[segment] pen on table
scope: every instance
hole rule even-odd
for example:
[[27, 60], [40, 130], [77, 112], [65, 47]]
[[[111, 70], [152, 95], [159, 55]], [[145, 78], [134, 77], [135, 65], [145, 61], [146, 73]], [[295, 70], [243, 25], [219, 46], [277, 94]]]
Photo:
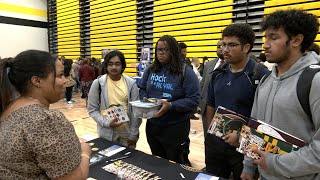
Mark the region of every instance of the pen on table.
[[132, 153], [129, 151], [130, 152], [127, 152], [123, 155], [128, 155]]
[[109, 160], [112, 162], [123, 159], [130, 157], [132, 156], [130, 155], [126, 155], [128, 156], [124, 156], [117, 158]]
[[180, 175], [184, 180], [185, 176], [181, 173], [180, 174]]

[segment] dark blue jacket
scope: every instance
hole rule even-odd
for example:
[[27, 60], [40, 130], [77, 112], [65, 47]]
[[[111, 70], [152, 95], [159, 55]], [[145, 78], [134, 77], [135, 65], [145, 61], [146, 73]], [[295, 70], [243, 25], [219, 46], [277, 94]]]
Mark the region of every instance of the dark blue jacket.
[[[252, 107], [254, 99], [255, 92], [255, 88], [250, 79], [253, 73], [253, 68], [255, 64], [254, 60], [250, 59], [249, 60], [243, 71], [235, 73], [231, 72], [228, 65], [218, 74], [216, 70], [212, 76], [216, 78], [212, 78], [210, 83], [208, 89], [207, 105], [217, 108], [218, 106], [222, 106], [245, 116], [250, 117]], [[270, 71], [266, 68], [260, 71], [260, 79], [267, 73]]]
[[166, 99], [173, 104], [170, 110], [160, 118], [154, 118], [148, 120], [152, 123], [165, 126], [178, 123], [182, 121], [189, 120], [189, 117], [193, 110], [198, 106], [200, 99], [200, 86], [197, 77], [191, 68], [186, 67], [183, 78], [180, 74], [172, 74], [169, 69], [167, 64], [161, 68], [160, 72], [155, 73], [151, 72], [150, 68], [147, 68], [144, 73], [141, 81], [140, 90], [140, 98], [142, 99], [143, 97], [152, 98]]

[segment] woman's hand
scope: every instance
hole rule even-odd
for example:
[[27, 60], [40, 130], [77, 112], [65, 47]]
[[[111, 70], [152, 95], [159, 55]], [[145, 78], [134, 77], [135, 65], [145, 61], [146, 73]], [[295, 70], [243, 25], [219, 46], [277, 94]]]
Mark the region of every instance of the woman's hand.
[[160, 99], [159, 101], [162, 105], [161, 109], [157, 112], [155, 118], [158, 118], [164, 115], [172, 106], [171, 102], [168, 102], [168, 101], [164, 99]]
[[132, 140], [128, 139], [127, 142], [128, 146], [132, 146], [136, 144], [138, 142], [136, 140]]
[[119, 119], [114, 115], [112, 120], [110, 122], [110, 127], [113, 128], [120, 126], [122, 123], [123, 122], [117, 122]]
[[81, 143], [81, 154], [85, 154], [89, 156], [90, 158], [91, 152], [92, 154], [91, 147], [88, 143], [82, 142]]
[[235, 131], [223, 137], [223, 140], [227, 143], [233, 146], [238, 147], [239, 145], [239, 140], [237, 134], [237, 132]]

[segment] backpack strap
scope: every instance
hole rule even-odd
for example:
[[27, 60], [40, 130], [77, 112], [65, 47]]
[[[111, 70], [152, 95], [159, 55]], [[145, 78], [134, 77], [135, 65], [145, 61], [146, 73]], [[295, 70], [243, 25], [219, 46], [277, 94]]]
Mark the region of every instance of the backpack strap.
[[101, 91], [102, 91], [100, 82], [99, 81], [100, 77], [101, 76], [97, 77], [98, 85], [98, 96], [99, 94], [98, 104], [100, 107], [101, 103]]
[[311, 65], [304, 69], [300, 77], [299, 78], [297, 85], [297, 95], [300, 103], [303, 109], [308, 116], [311, 121], [312, 119], [312, 114], [310, 108], [309, 96], [313, 78], [314, 78], [315, 74], [319, 72], [320, 70], [320, 63], [317, 64], [313, 65]]
[[187, 64], [185, 63], [183, 63], [182, 73], [179, 74], [179, 79], [180, 85], [182, 88], [183, 85], [185, 73], [187, 66]]
[[252, 84], [253, 86], [253, 88], [255, 91], [259, 83], [262, 79], [264, 77], [261, 77], [261, 72], [263, 69], [267, 69], [267, 67], [261, 63], [259, 63], [255, 62], [254, 67], [253, 67], [251, 72], [249, 76]]

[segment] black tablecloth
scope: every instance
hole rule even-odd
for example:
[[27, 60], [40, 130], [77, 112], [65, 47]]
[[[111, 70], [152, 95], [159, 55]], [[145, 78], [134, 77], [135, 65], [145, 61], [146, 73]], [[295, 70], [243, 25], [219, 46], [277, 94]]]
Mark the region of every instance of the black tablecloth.
[[[139, 167], [147, 171], [155, 173], [163, 180], [176, 180], [183, 179], [180, 174], [181, 173], [183, 174], [186, 180], [194, 180], [200, 172], [194, 172], [192, 168], [188, 170], [186, 167], [176, 163], [171, 162], [165, 159], [150, 155], [144, 153], [127, 147], [125, 150], [110, 157], [106, 157], [108, 158], [90, 166], [90, 170], [89, 177], [94, 178], [100, 180], [112, 179], [116, 179], [116, 175], [106, 172], [102, 167], [110, 163], [105, 161], [109, 161], [108, 160], [124, 156], [125, 153], [131, 151], [131, 157], [121, 160], [128, 163]], [[100, 138], [87, 142], [95, 144], [90, 147], [94, 148], [98, 148], [98, 150], [93, 152], [92, 155], [117, 143], [114, 143], [101, 138]]]

